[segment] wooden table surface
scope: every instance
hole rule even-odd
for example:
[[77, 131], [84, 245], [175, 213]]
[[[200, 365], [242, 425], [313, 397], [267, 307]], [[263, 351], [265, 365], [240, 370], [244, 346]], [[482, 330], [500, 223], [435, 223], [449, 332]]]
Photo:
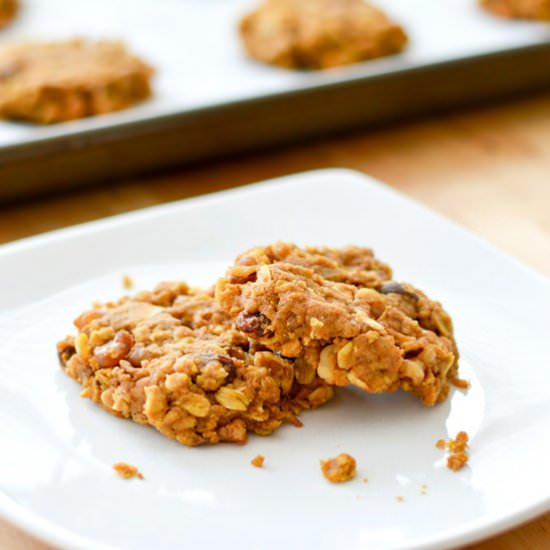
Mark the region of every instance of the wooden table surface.
[[[550, 94], [374, 131], [364, 131], [310, 143], [203, 165], [154, 176], [0, 208], [0, 243], [57, 228], [155, 204], [223, 189], [290, 173], [324, 167], [346, 167], [369, 173], [467, 227], [550, 277]], [[473, 546], [471, 550], [535, 550], [550, 549], [550, 513], [523, 526]], [[49, 547], [32, 539], [7, 523], [0, 522], [0, 548], [7, 550], [45, 550]]]

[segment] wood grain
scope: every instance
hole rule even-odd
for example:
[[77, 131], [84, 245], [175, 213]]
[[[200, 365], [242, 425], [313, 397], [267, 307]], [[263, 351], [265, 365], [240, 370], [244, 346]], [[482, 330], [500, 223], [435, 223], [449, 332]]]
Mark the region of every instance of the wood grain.
[[[290, 173], [324, 167], [346, 167], [369, 173], [472, 230], [543, 273], [550, 276], [550, 96], [541, 96], [511, 103], [375, 131], [361, 132], [306, 144], [208, 164], [88, 190], [0, 208], [0, 242], [5, 242], [65, 226], [164, 202], [219, 190]], [[550, 549], [550, 513], [519, 528], [470, 547], [471, 550], [529, 550]], [[0, 548], [8, 550], [45, 550], [49, 548], [4, 522], [0, 522]]]

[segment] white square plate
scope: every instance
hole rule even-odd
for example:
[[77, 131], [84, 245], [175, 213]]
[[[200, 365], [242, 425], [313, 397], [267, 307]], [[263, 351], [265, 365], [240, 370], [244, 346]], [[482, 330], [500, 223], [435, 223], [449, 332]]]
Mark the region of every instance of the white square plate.
[[[550, 508], [549, 438], [550, 282], [472, 235], [366, 176], [344, 170], [329, 170], [293, 176], [245, 188], [141, 211], [0, 247], [0, 441], [0, 513], [33, 534], [66, 549], [241, 548], [277, 549], [442, 548], [467, 543], [514, 525]], [[352, 389], [342, 389], [335, 400], [320, 410], [303, 414], [304, 428], [285, 426], [268, 438], [252, 436], [246, 446], [184, 447], [148, 428], [112, 417], [92, 403], [79, 397], [79, 388], [58, 367], [54, 343], [71, 330], [71, 320], [94, 299], [117, 298], [122, 292], [121, 275], [128, 272], [142, 288], [165, 278], [185, 279], [194, 284], [211, 284], [240, 250], [279, 239], [312, 244], [340, 245], [346, 243], [368, 245], [393, 266], [398, 280], [410, 280], [443, 303], [453, 316], [462, 360], [461, 375], [473, 382], [469, 392], [455, 390], [445, 403], [428, 409], [406, 394], [368, 396]], [[443, 452], [434, 447], [435, 440], [466, 430], [471, 435], [471, 461], [458, 474], [446, 469]], [[352, 482], [333, 486], [322, 478], [318, 460], [345, 451], [357, 458], [359, 474]], [[116, 461], [132, 462], [145, 474], [145, 480], [121, 481], [111, 469]], [[249, 460], [260, 452], [267, 457], [265, 469], [253, 469]]]

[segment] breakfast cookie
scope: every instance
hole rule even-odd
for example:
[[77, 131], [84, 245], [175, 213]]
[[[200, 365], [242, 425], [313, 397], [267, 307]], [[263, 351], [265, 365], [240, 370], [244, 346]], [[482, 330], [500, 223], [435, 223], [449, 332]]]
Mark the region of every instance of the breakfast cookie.
[[407, 42], [406, 34], [400, 26], [392, 21], [380, 10], [362, 0], [266, 0], [262, 5], [242, 19], [240, 25], [240, 33], [246, 49], [251, 57], [263, 62], [287, 68], [302, 69], [320, 69], [353, 63], [373, 58], [394, 54], [402, 50]]
[[357, 247], [300, 249], [293, 244], [277, 243], [270, 246], [256, 248], [240, 255], [217, 285], [216, 296], [222, 309], [236, 319], [236, 327], [268, 349], [314, 367], [320, 377], [330, 384], [338, 386], [353, 384], [368, 392], [389, 392], [400, 388], [415, 394], [427, 405], [432, 405], [448, 396], [450, 380], [456, 377], [458, 354], [454, 340], [451, 320], [440, 304], [429, 299], [420, 291], [408, 284], [395, 282], [389, 267], [375, 259], [371, 250]]
[[550, 0], [480, 0], [481, 5], [498, 16], [509, 18], [544, 20], [550, 20]]
[[47, 124], [81, 118], [123, 109], [148, 98], [151, 94], [150, 82], [153, 72], [152, 68], [129, 52], [124, 45], [119, 42], [72, 40], [67, 42], [25, 43], [9, 47], [0, 52], [0, 118], [18, 119]]
[[19, 4], [18, 0], [0, 0], [0, 29], [1, 29], [8, 25], [13, 19], [16, 15], [19, 8]]
[[250, 342], [243, 333], [235, 329], [233, 323], [217, 306], [212, 291], [191, 290], [185, 283], [164, 283], [151, 292], [145, 292], [111, 303], [101, 304], [79, 316], [74, 322], [78, 333], [58, 343], [58, 353], [65, 372], [83, 386], [82, 396], [90, 398], [112, 414], [154, 427], [163, 434], [189, 446], [222, 442], [245, 443], [248, 432], [264, 435], [270, 434], [285, 421], [300, 425], [296, 416], [301, 410], [321, 405], [332, 397], [333, 389], [317, 377], [312, 367], [278, 355]]

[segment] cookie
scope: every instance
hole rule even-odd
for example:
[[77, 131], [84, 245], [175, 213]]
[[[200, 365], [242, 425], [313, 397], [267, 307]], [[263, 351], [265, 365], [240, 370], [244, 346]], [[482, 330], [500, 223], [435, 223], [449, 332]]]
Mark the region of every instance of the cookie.
[[151, 79], [153, 72], [151, 67], [129, 52], [123, 44], [117, 42], [73, 40], [64, 42], [26, 43], [10, 47], [0, 52], [0, 118], [17, 119], [46, 124], [81, 118], [123, 109], [142, 101], [151, 95]]
[[371, 393], [388, 392], [401, 388], [419, 397], [425, 405], [432, 405], [444, 399], [449, 392], [449, 381], [456, 376], [458, 357], [451, 320], [442, 307], [413, 286], [394, 281], [389, 267], [376, 259], [370, 249], [354, 247], [300, 249], [293, 244], [277, 243], [270, 246], [255, 248], [241, 255], [217, 284], [216, 296], [222, 309], [236, 320], [236, 327], [265, 347], [288, 358], [298, 358], [317, 370], [318, 375], [331, 385], [340, 386], [351, 384]]
[[240, 25], [240, 32], [245, 48], [250, 56], [262, 62], [292, 69], [320, 69], [349, 64], [401, 52], [407, 41], [406, 34], [400, 26], [392, 21], [380, 10], [362, 0], [267, 0], [262, 5], [242, 19]]
[[0, 29], [1, 29], [8, 25], [13, 20], [17, 13], [19, 8], [19, 4], [18, 0], [0, 0]]
[[152, 426], [164, 435], [189, 446], [222, 442], [245, 443], [248, 432], [269, 435], [285, 421], [300, 425], [296, 416], [301, 410], [318, 406], [332, 398], [333, 389], [317, 377], [313, 368], [296, 360], [287, 359], [249, 342], [248, 338], [234, 327], [232, 320], [217, 306], [212, 291], [191, 290], [185, 283], [164, 283], [151, 292], [145, 292], [113, 303], [101, 304], [76, 318], [77, 335], [66, 337], [57, 347], [61, 363], [67, 375], [83, 386], [82, 396], [89, 398], [114, 415]]
[[550, 20], [550, 0], [480, 0], [480, 4], [488, 10], [499, 16], [509, 18], [544, 20]]

